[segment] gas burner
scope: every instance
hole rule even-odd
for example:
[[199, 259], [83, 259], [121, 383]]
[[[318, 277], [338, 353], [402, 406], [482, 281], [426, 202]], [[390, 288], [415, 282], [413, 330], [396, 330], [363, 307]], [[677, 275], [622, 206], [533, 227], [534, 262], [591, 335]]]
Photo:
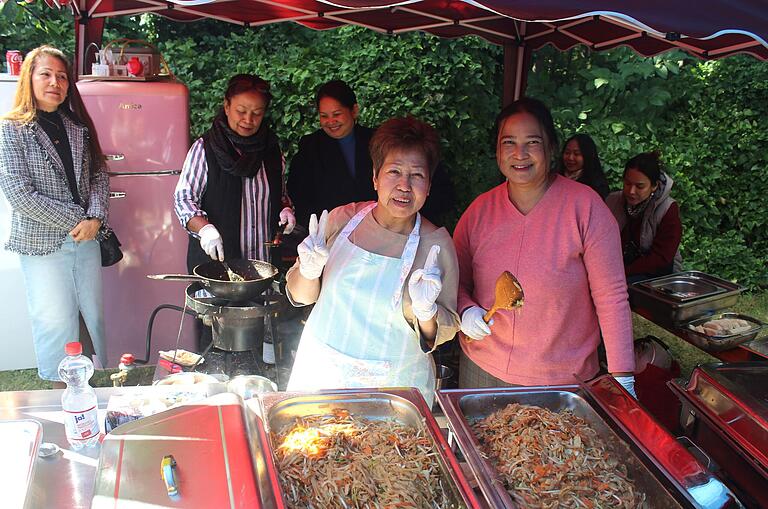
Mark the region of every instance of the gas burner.
[[212, 348], [205, 356], [205, 363], [198, 367], [198, 371], [204, 372], [208, 374], [222, 374], [227, 375], [230, 379], [242, 375], [258, 375], [266, 377], [273, 381], [278, 382], [277, 370], [274, 364], [268, 364], [263, 362], [261, 353], [255, 350], [243, 351], [227, 351], [216, 348]]
[[203, 324], [212, 328], [213, 347], [227, 351], [256, 351], [261, 352], [265, 329], [265, 324], [270, 328], [271, 336], [276, 337], [276, 320], [279, 315], [287, 306], [287, 299], [282, 295], [278, 293], [263, 295], [260, 301], [234, 302], [214, 297], [197, 297], [196, 295], [203, 287], [198, 283], [193, 283], [186, 288], [185, 294], [187, 307], [197, 313]]

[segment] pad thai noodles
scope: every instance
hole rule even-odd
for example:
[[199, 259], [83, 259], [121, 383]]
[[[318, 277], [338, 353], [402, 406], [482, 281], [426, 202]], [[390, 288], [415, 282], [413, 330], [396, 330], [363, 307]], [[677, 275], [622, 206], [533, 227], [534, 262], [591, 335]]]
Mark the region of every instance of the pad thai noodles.
[[637, 491], [628, 477], [626, 465], [608, 453], [602, 440], [586, 421], [567, 411], [557, 413], [541, 407], [513, 403], [472, 425], [485, 457], [493, 463], [513, 500], [527, 508], [633, 508], [644, 507], [645, 495]]
[[432, 441], [425, 431], [390, 420], [369, 420], [355, 416], [340, 408], [331, 415], [319, 415], [298, 418], [271, 438], [276, 445], [277, 464], [284, 497], [289, 508], [339, 509], [364, 508], [450, 508], [457, 507], [450, 500], [451, 487], [446, 485]]

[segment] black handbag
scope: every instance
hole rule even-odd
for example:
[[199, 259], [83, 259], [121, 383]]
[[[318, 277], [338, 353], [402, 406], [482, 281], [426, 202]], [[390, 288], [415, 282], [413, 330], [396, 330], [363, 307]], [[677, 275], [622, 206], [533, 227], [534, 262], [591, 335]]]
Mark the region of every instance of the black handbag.
[[113, 265], [120, 261], [123, 257], [123, 253], [120, 248], [121, 244], [112, 228], [107, 227], [99, 234], [99, 242], [101, 254], [101, 265], [105, 267]]

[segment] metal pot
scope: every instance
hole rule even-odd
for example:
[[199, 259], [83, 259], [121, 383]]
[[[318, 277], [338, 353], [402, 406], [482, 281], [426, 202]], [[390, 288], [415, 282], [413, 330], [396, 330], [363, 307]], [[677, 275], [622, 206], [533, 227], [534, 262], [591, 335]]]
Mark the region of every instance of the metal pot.
[[236, 302], [240, 302], [252, 300], [261, 295], [271, 284], [278, 272], [277, 268], [271, 264], [263, 261], [255, 260], [235, 259], [226, 261], [230, 268], [237, 274], [243, 277], [246, 281], [230, 281], [225, 267], [221, 262], [213, 260], [197, 266], [193, 271], [194, 275], [184, 274], [168, 274], [148, 275], [147, 277], [152, 279], [178, 281], [199, 281], [205, 289], [217, 297]]

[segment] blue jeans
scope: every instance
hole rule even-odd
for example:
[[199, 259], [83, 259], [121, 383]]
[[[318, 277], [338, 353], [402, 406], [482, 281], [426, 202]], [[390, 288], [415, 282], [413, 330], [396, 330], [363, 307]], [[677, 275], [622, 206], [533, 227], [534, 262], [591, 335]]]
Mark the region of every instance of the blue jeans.
[[21, 268], [24, 276], [35, 351], [37, 359], [39, 378], [59, 382], [58, 365], [65, 356], [64, 347], [67, 342], [79, 341], [79, 314], [82, 314], [96, 353], [104, 366], [106, 362], [105, 334], [102, 301], [102, 285], [100, 249], [97, 240], [75, 242], [69, 235], [59, 250], [51, 254], [39, 256], [19, 255]]

